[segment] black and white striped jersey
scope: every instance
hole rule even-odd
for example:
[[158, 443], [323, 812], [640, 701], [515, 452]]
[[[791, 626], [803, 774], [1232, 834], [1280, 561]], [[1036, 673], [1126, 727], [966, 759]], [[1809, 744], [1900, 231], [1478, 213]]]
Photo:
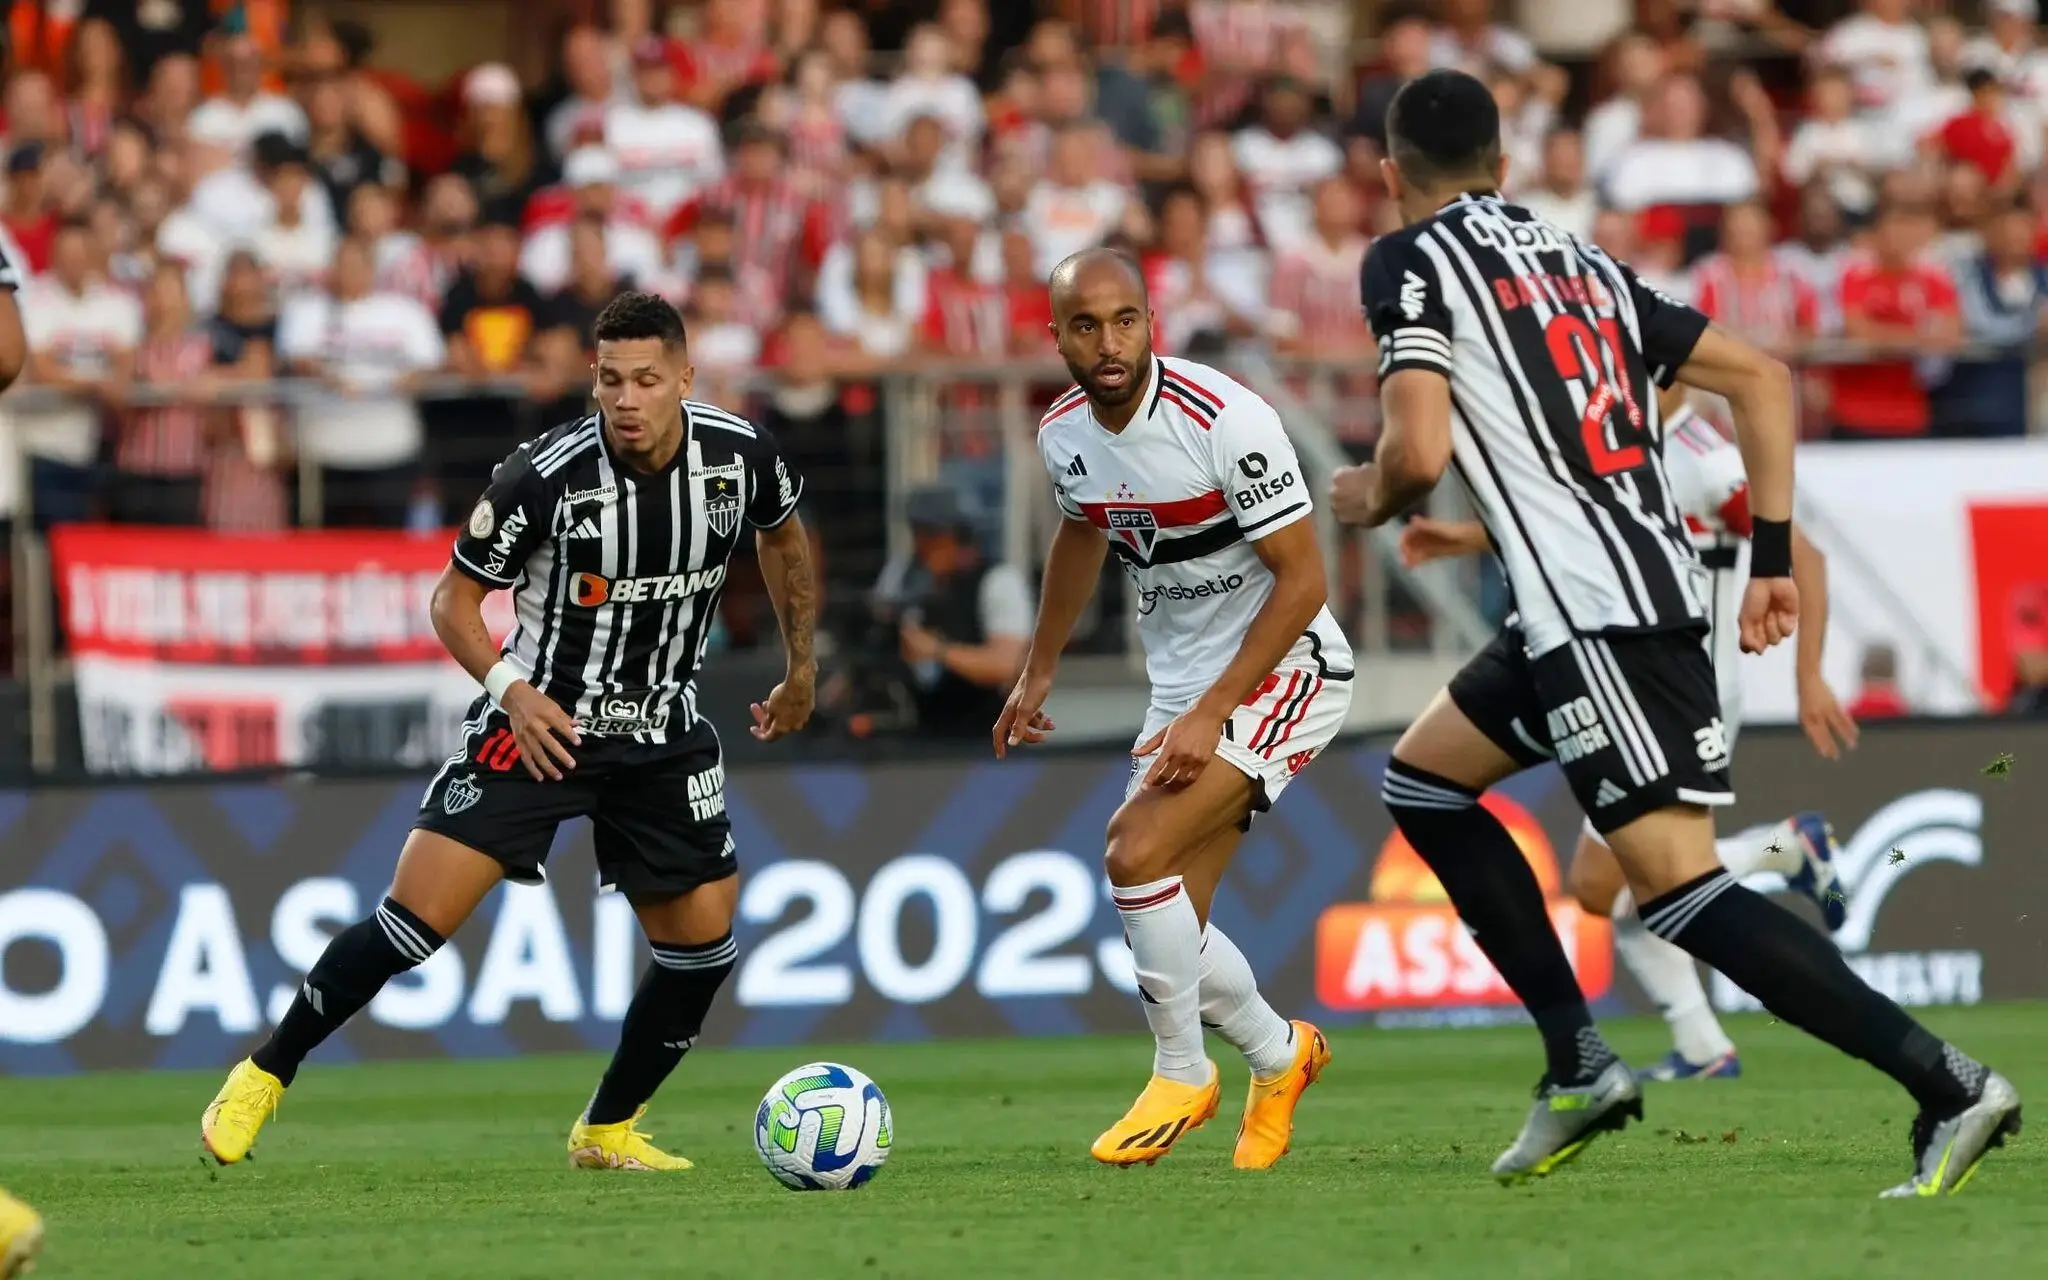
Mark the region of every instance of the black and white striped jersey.
[[746, 526], [775, 528], [795, 512], [803, 481], [763, 429], [712, 405], [684, 403], [684, 440], [671, 464], [657, 475], [637, 472], [615, 460], [598, 414], [562, 425], [518, 447], [499, 467], [454, 544], [455, 568], [487, 587], [513, 589], [515, 626], [503, 644], [503, 656], [537, 688], [574, 715], [582, 733], [658, 744], [695, 724], [694, 682], [734, 551]]
[[26, 282], [21, 266], [27, 261], [11, 236], [4, 228], [0, 228], [0, 290], [19, 291]]
[[1376, 242], [1363, 269], [1362, 296], [1380, 347], [1380, 376], [1418, 368], [1446, 375], [1452, 391], [1454, 461], [1504, 562], [1530, 652], [1539, 655], [1581, 636], [1705, 627], [1706, 579], [1665, 474], [1656, 387], [1668, 386], [1706, 328], [1706, 317], [1643, 283], [1630, 268], [1531, 213], [1492, 195], [1464, 195], [1429, 218]]

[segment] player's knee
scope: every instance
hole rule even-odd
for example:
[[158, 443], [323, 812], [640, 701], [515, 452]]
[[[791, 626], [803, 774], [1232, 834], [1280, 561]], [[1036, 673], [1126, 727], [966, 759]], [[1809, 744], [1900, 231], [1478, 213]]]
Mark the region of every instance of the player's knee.
[[1145, 821], [1142, 809], [1134, 813], [1134, 806], [1126, 805], [1113, 816], [1108, 827], [1105, 866], [1111, 883], [1115, 885], [1145, 884], [1176, 873], [1175, 852], [1158, 834], [1158, 824]]
[[1571, 863], [1567, 878], [1569, 890], [1582, 908], [1598, 918], [1611, 915], [1617, 895], [1624, 885], [1620, 870], [1611, 852], [1602, 844], [1588, 836], [1582, 836]]

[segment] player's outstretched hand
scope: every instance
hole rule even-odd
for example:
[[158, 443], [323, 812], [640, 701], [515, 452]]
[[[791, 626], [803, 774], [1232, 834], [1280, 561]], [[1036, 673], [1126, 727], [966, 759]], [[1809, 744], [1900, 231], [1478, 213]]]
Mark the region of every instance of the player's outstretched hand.
[[1461, 524], [1418, 515], [1403, 525], [1399, 542], [1400, 559], [1405, 567], [1415, 568], [1435, 560], [1466, 554], [1470, 549], [1465, 541]]
[[526, 681], [516, 681], [507, 687], [502, 701], [523, 766], [536, 781], [561, 780], [565, 771], [575, 769], [575, 761], [569, 745], [580, 745], [581, 737], [569, 713]]
[[1739, 623], [1740, 646], [1744, 653], [1759, 654], [1792, 635], [1796, 629], [1799, 606], [1798, 589], [1790, 577], [1751, 579], [1745, 590]]
[[752, 703], [751, 710], [755, 723], [749, 730], [759, 741], [772, 742], [802, 729], [811, 716], [815, 700], [815, 677], [799, 676], [786, 678], [772, 689], [765, 703]]
[[1817, 752], [1823, 759], [1838, 760], [1842, 748], [1855, 749], [1860, 731], [1855, 722], [1841, 706], [1835, 693], [1825, 680], [1816, 676], [1799, 682], [1798, 695], [1800, 724]]
[[1143, 785], [1176, 788], [1184, 787], [1194, 782], [1213, 757], [1222, 732], [1222, 722], [1197, 707], [1183, 713], [1132, 751], [1135, 758], [1156, 756], [1144, 779]]
[[1365, 525], [1372, 515], [1371, 503], [1374, 489], [1373, 466], [1369, 464], [1340, 467], [1332, 472], [1329, 487], [1329, 499], [1333, 514], [1340, 523], [1351, 525]]
[[1027, 669], [1019, 678], [998, 720], [991, 731], [994, 753], [998, 759], [1005, 758], [1009, 747], [1039, 744], [1055, 726], [1041, 708], [1050, 691], [1052, 682], [1050, 676], [1036, 676]]

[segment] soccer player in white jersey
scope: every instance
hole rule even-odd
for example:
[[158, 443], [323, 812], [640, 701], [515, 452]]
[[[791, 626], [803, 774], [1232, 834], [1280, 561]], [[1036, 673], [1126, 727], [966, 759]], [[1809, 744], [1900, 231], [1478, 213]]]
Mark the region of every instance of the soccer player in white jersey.
[[[1747, 479], [1738, 448], [1690, 409], [1682, 386], [1661, 392], [1665, 461], [1673, 495], [1705, 567], [1713, 574], [1709, 632], [1727, 744], [1732, 749], [1741, 723], [1740, 638], [1735, 624], [1745, 584], [1750, 526]], [[1675, 1040], [1670, 1054], [1638, 1074], [1650, 1080], [1727, 1079], [1741, 1075], [1740, 1057], [1713, 1011], [1693, 957], [1644, 928], [1616, 858], [1588, 820], [1571, 864], [1569, 885], [1582, 908], [1612, 917], [1620, 958], [1666, 1019]], [[1848, 903], [1833, 862], [1834, 841], [1821, 813], [1797, 813], [1763, 836], [1718, 838], [1715, 852], [1731, 876], [1739, 880], [1759, 871], [1776, 872], [1818, 905], [1830, 930], [1842, 927]], [[1857, 730], [1820, 672], [1828, 602], [1824, 556], [1794, 528], [1792, 573], [1799, 592], [1797, 675], [1801, 722], [1818, 755], [1838, 759], [1842, 744], [1854, 748]], [[1489, 553], [1494, 549], [1482, 523], [1416, 517], [1402, 528], [1401, 553], [1409, 567], [1448, 557]]]
[[1092, 1145], [1093, 1158], [1108, 1164], [1152, 1163], [1218, 1110], [1219, 1072], [1202, 1047], [1205, 1022], [1246, 1057], [1252, 1081], [1233, 1159], [1239, 1168], [1268, 1168], [1288, 1150], [1295, 1106], [1331, 1056], [1317, 1027], [1284, 1019], [1262, 998], [1244, 955], [1207, 918], [1216, 887], [1254, 815], [1265, 810], [1344, 725], [1351, 697], [1352, 653], [1325, 604], [1326, 581], [1304, 476], [1277, 413], [1259, 397], [1212, 368], [1153, 354], [1153, 323], [1142, 272], [1125, 254], [1091, 249], [1062, 260], [1050, 277], [1054, 339], [1077, 385], [1051, 407], [1037, 438], [1062, 516], [1046, 562], [1038, 617], [1026, 666], [993, 732], [996, 755], [1042, 739], [1054, 727], [1042, 709], [1071, 629], [1099, 579], [1105, 555], [1114, 553], [1132, 579], [1151, 688], [1151, 705], [1135, 744], [1128, 796], [1108, 825], [1105, 866], [1132, 954], [1141, 1003], [1156, 1040], [1152, 1079], [1128, 1112]]

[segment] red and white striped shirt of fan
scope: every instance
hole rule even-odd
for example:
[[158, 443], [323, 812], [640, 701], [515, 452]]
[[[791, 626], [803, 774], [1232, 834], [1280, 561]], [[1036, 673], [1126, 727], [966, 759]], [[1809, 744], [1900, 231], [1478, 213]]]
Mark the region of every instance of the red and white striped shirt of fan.
[[1811, 285], [1770, 258], [1752, 267], [1739, 267], [1724, 254], [1715, 254], [1701, 260], [1693, 269], [1694, 306], [1709, 318], [1762, 347], [1778, 347], [1817, 331], [1821, 301]]

